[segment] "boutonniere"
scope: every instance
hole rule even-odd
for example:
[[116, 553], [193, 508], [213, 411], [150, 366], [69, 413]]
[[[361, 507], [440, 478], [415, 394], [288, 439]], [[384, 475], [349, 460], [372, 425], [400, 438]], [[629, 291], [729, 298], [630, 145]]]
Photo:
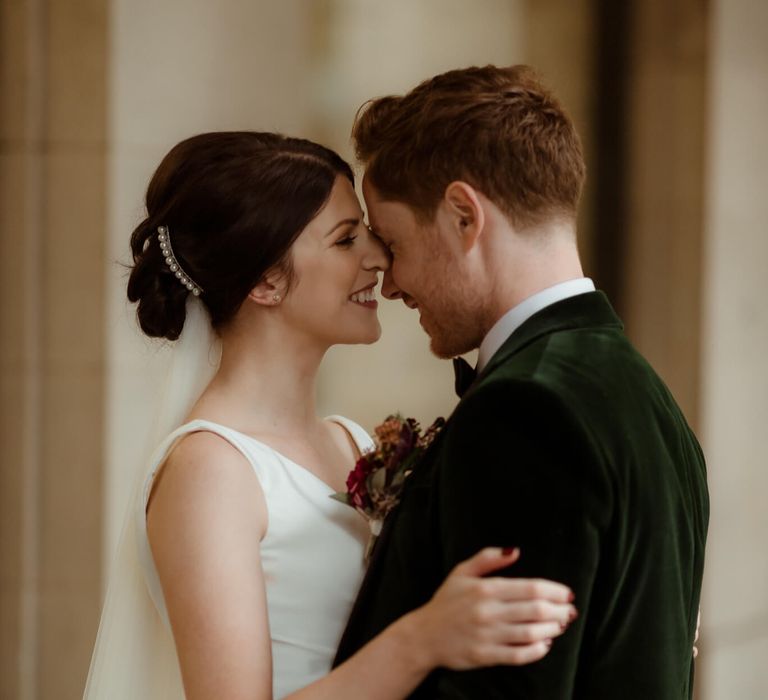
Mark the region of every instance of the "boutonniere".
[[396, 414], [389, 417], [374, 430], [374, 447], [361, 456], [347, 478], [347, 492], [335, 493], [331, 497], [354, 508], [368, 521], [371, 535], [366, 552], [366, 562], [369, 558], [374, 544], [380, 532], [385, 518], [399, 502], [405, 482], [422, 454], [435, 438], [445, 423], [444, 418], [439, 418], [423, 433], [417, 420]]

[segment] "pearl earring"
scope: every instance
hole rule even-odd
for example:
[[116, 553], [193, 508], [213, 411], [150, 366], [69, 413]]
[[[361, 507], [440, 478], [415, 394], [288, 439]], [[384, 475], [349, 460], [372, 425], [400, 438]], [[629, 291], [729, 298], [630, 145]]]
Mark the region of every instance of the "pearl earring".
[[278, 294], [274, 294], [273, 296], [273, 300], [275, 303], [279, 303], [281, 300], [281, 296]]

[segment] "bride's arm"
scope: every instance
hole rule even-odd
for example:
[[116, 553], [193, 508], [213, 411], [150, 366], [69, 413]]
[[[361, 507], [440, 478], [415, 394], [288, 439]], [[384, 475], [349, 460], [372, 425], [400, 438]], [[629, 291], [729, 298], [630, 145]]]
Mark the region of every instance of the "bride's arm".
[[572, 593], [564, 586], [549, 581], [479, 577], [512, 564], [520, 552], [506, 553], [497, 548], [487, 548], [455, 568], [429, 603], [400, 618], [336, 669], [306, 688], [287, 696], [286, 700], [358, 700], [364, 690], [365, 700], [398, 700], [409, 695], [433, 669], [440, 666], [461, 670], [496, 665], [522, 665], [539, 660], [548, 653], [552, 638], [561, 635], [576, 612], [569, 602]]
[[268, 699], [272, 697], [272, 660], [265, 587], [258, 545], [267, 529], [267, 508], [258, 479], [246, 459], [222, 438], [212, 433], [200, 432], [184, 437], [172, 452], [155, 481], [147, 513], [147, 526], [150, 545], [167, 607], [187, 700], [243, 700]]
[[[172, 453], [155, 484], [148, 513], [148, 532], [172, 627], [187, 700], [272, 698], [272, 662], [264, 579], [257, 546], [267, 527], [267, 510], [258, 480], [244, 458], [218, 437], [207, 432], [188, 435]], [[367, 700], [393, 700], [405, 697], [437, 666], [460, 669], [499, 664], [525, 664], [543, 657], [548, 651], [547, 641], [561, 633], [574, 608], [568, 602], [570, 591], [559, 583], [480, 577], [484, 574], [512, 563], [517, 555], [489, 548], [456, 568], [429, 603], [398, 620], [342, 665], [317, 682], [289, 696], [292, 700], [359, 699], [363, 693]]]

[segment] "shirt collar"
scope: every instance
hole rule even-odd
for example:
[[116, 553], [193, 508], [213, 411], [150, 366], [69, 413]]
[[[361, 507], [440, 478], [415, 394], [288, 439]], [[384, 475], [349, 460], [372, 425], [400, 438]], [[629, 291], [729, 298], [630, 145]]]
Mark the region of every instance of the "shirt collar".
[[485, 337], [480, 346], [478, 355], [477, 372], [482, 371], [492, 357], [501, 347], [509, 336], [533, 315], [552, 304], [574, 296], [595, 291], [595, 286], [592, 280], [588, 278], [579, 278], [560, 283], [536, 293], [505, 313], [494, 325]]

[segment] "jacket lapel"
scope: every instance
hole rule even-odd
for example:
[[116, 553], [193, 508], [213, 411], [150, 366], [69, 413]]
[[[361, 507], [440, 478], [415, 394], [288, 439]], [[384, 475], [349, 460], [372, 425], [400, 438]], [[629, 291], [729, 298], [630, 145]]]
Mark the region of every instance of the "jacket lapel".
[[623, 325], [603, 292], [595, 291], [574, 296], [546, 307], [526, 320], [521, 326], [512, 333], [502, 346], [493, 356], [474, 382], [473, 387], [494, 371], [508, 359], [530, 344], [543, 336], [560, 331], [594, 327], [610, 327], [622, 330]]

